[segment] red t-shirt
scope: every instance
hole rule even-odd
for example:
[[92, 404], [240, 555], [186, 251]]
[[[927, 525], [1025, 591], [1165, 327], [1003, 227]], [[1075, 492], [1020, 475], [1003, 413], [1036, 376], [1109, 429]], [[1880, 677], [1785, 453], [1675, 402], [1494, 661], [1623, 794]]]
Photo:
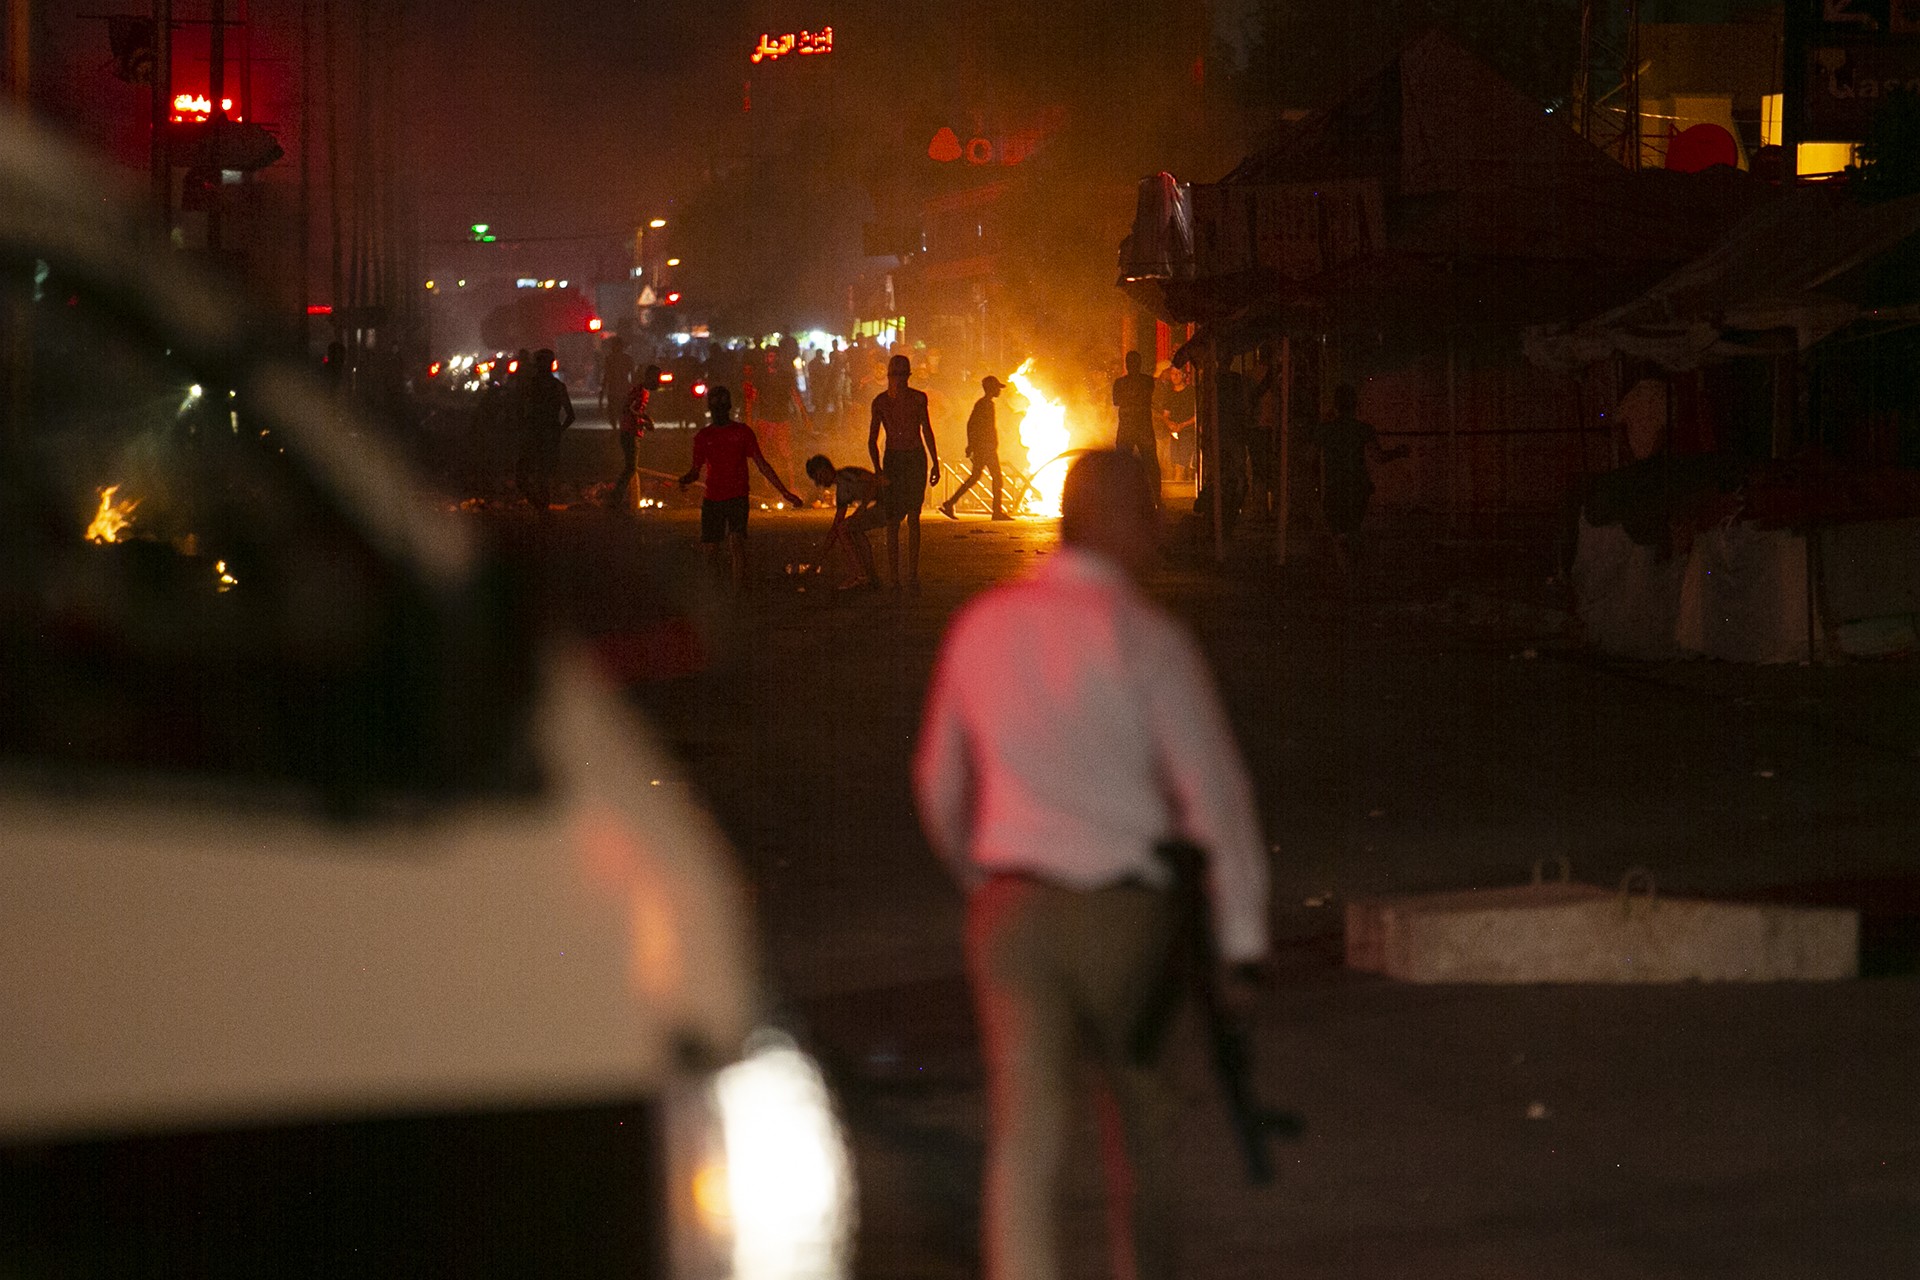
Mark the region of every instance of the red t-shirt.
[[750, 427], [738, 421], [707, 426], [695, 434], [693, 449], [693, 470], [698, 471], [703, 465], [708, 468], [705, 500], [722, 501], [749, 496], [748, 460], [763, 457], [756, 435]]

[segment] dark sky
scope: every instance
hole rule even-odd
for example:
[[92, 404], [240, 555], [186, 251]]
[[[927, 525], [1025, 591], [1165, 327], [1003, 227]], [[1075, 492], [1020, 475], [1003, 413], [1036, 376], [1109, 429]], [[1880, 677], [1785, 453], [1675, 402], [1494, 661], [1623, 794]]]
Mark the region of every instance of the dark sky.
[[746, 5], [679, 3], [610, 3], [604, 0], [499, 0], [474, 4], [435, 0], [408, 6], [410, 93], [420, 124], [415, 137], [423, 216], [458, 227], [475, 218], [491, 219], [520, 235], [563, 235], [627, 225], [664, 204], [696, 171], [707, 119], [722, 100], [739, 96], [732, 74], [721, 81], [722, 45], [738, 44], [741, 65], [748, 47]]

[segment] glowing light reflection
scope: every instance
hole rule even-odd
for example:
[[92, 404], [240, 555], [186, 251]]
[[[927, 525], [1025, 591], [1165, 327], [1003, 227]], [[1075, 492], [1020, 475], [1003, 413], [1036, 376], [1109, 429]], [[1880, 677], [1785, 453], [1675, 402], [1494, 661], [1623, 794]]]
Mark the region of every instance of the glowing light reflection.
[[[732, 1219], [734, 1275], [740, 1280], [812, 1280], [845, 1275], [853, 1220], [850, 1163], [825, 1084], [816, 1066], [785, 1036], [766, 1032], [748, 1058], [720, 1072], [715, 1086], [721, 1114], [727, 1170], [724, 1208]], [[702, 1211], [721, 1207], [714, 1188], [696, 1188], [696, 1201], [704, 1200]]]

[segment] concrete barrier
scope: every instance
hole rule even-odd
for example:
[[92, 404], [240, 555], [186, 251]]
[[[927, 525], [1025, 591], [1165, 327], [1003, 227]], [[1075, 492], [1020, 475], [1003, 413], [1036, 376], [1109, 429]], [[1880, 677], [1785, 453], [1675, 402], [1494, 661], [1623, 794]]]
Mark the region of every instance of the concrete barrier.
[[1858, 975], [1859, 917], [1854, 910], [1796, 907], [1664, 897], [1655, 893], [1650, 874], [1635, 869], [1618, 891], [1572, 882], [1569, 874], [1554, 882], [1541, 881], [1537, 867], [1535, 883], [1526, 886], [1352, 900], [1346, 907], [1346, 963], [1350, 968], [1419, 983], [1609, 983], [1825, 981], [1853, 978]]

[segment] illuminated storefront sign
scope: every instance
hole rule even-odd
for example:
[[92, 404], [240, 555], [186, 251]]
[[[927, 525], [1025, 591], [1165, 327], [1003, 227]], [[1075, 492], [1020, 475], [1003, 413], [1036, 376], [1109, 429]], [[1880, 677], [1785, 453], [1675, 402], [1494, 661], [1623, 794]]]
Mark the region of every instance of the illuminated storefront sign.
[[[175, 122], [205, 122], [212, 116], [212, 104], [208, 95], [180, 94], [173, 99], [171, 119]], [[222, 110], [228, 120], [239, 121], [243, 118], [234, 112], [234, 100], [224, 96], [221, 100]]]
[[833, 49], [834, 31], [829, 25], [816, 32], [803, 30], [796, 33], [792, 32], [776, 36], [764, 32], [750, 55], [750, 61], [755, 64], [765, 61], [775, 61], [784, 56], [795, 55], [816, 55], [830, 53]]

